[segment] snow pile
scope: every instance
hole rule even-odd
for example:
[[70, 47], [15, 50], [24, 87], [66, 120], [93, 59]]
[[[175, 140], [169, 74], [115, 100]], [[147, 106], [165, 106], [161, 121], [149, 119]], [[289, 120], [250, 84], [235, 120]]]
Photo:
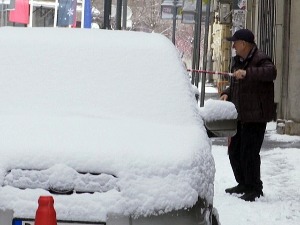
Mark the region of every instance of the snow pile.
[[236, 109], [233, 103], [226, 101], [221, 100], [217, 100], [209, 99], [204, 103], [204, 107], [201, 108], [201, 114], [203, 117], [205, 121], [225, 120], [227, 120], [236, 119], [238, 114], [237, 113]]

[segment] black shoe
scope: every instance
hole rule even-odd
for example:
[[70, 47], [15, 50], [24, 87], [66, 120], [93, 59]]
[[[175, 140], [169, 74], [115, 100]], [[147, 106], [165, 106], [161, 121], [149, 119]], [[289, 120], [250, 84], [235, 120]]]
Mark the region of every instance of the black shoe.
[[255, 201], [256, 198], [260, 198], [260, 196], [263, 196], [263, 192], [261, 191], [251, 191], [244, 194], [244, 195], [240, 197], [242, 199], [246, 201], [250, 201], [251, 202]]
[[237, 194], [241, 194], [246, 192], [247, 190], [247, 189], [244, 185], [240, 184], [237, 185], [237, 186], [230, 188], [225, 189], [225, 192], [231, 194], [235, 193]]

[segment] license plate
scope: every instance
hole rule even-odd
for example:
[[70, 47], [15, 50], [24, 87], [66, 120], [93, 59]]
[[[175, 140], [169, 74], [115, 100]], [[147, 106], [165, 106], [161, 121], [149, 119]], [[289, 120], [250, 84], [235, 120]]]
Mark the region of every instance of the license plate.
[[[58, 219], [57, 224], [58, 225], [106, 225], [106, 223], [102, 222], [88, 222], [72, 221], [59, 221]], [[31, 219], [20, 219], [17, 218], [13, 219], [12, 225], [35, 225], [34, 223], [35, 221]]]

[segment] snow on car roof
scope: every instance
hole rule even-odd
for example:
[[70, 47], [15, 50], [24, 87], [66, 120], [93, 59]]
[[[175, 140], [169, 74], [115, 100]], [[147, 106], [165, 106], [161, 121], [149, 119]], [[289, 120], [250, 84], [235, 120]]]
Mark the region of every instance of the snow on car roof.
[[1, 72], [0, 93], [0, 134], [1, 138], [0, 147], [0, 209], [14, 209], [14, 217], [34, 218], [38, 196], [51, 194], [42, 188], [21, 190], [6, 184], [5, 174], [12, 169], [56, 170], [62, 176], [50, 176], [52, 185], [64, 185], [64, 180], [69, 186], [75, 179], [72, 170], [86, 172], [111, 174], [115, 176], [117, 188], [101, 193], [87, 194], [55, 195], [54, 200], [58, 219], [97, 221], [105, 221], [108, 214], [138, 215], [149, 215], [155, 212], [166, 212], [192, 206], [201, 197], [212, 203], [214, 172], [214, 163], [211, 153], [210, 142], [206, 134], [190, 82], [177, 51], [170, 41], [162, 35], [136, 32], [55, 28], [18, 28], [6, 27], [0, 29]]

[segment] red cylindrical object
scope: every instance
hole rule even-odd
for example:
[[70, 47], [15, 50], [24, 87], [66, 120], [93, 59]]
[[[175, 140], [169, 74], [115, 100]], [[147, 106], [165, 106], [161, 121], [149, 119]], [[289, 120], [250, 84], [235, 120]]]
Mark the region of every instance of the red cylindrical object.
[[39, 205], [37, 210], [36, 212], [35, 221], [35, 225], [57, 225], [56, 214], [56, 212], [54, 208], [54, 200], [52, 196], [40, 196], [38, 202]]

